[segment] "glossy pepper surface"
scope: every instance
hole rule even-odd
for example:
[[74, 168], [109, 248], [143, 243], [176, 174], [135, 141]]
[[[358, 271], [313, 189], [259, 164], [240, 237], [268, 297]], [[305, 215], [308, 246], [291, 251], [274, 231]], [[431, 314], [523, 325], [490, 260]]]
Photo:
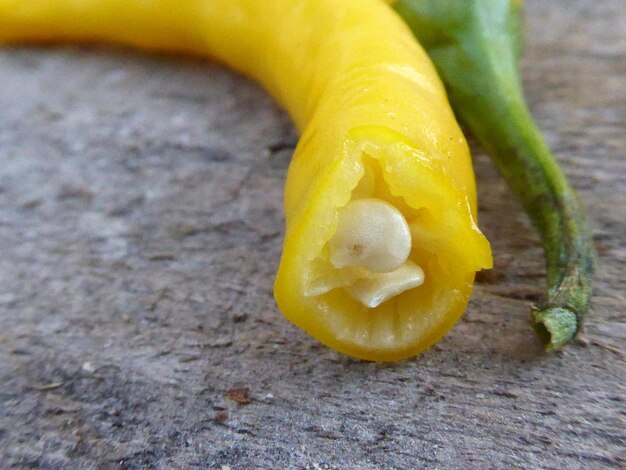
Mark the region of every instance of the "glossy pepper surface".
[[161, 51], [179, 51], [217, 59], [259, 81], [288, 111], [302, 134], [288, 171], [285, 193], [286, 238], [275, 285], [275, 300], [286, 317], [324, 343], [344, 353], [371, 360], [394, 360], [414, 355], [437, 341], [456, 322], [467, 304], [476, 270], [492, 266], [489, 244], [476, 226], [476, 194], [468, 147], [454, 117], [434, 67], [405, 24], [389, 6], [377, 0], [73, 0], [0, 0], [0, 40], [6, 43], [76, 41], [102, 41]]

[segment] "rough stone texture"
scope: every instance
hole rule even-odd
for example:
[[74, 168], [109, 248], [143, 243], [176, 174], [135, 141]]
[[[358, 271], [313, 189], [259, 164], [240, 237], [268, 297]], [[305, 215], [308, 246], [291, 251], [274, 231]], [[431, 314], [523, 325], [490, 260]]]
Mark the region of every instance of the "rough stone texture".
[[529, 303], [541, 299], [544, 280], [542, 252], [532, 228], [485, 156], [475, 148], [482, 226], [493, 243], [496, 269], [481, 278], [465, 317], [441, 343], [415, 359], [386, 365], [357, 361], [330, 351], [287, 322], [279, 313], [272, 298], [272, 284], [282, 245], [282, 186], [296, 136], [286, 115], [255, 85], [212, 63], [93, 47], [1, 49], [0, 56], [0, 468], [332, 468], [624, 468], [626, 440], [624, 368], [626, 236], [626, 99], [626, 11], [623, 0], [528, 0], [527, 48], [523, 67], [530, 106], [562, 164], [590, 208], [600, 258], [595, 299], [583, 340], [560, 354], [544, 354], [527, 323]]

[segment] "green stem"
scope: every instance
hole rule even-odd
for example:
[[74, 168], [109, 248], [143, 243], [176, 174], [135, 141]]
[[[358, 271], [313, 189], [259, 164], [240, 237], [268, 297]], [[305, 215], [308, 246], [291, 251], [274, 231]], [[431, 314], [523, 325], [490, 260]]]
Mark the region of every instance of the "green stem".
[[515, 0], [400, 0], [394, 5], [429, 53], [447, 87], [451, 103], [457, 114], [488, 153], [540, 233], [546, 257], [548, 291], [546, 305], [532, 308], [531, 322], [548, 349], [561, 349], [582, 329], [584, 316], [589, 304], [594, 263], [594, 250], [584, 210], [534, 122], [524, 99], [517, 64], [521, 43], [521, 8]]
[[[521, 97], [494, 104], [493, 98], [483, 97], [473, 100], [499, 112], [486, 119], [484, 114], [472, 110], [460, 111], [459, 115], [473, 131], [475, 136], [492, 158], [496, 166], [522, 204], [525, 210], [540, 233], [546, 257], [548, 293], [546, 306], [532, 309], [532, 323], [549, 349], [559, 349], [569, 342], [581, 328], [591, 295], [591, 280], [593, 275], [594, 251], [584, 211], [577, 196], [562, 172], [533, 121], [525, 103]], [[481, 124], [474, 123], [478, 119], [484, 120]], [[507, 124], [500, 125], [500, 119]]]

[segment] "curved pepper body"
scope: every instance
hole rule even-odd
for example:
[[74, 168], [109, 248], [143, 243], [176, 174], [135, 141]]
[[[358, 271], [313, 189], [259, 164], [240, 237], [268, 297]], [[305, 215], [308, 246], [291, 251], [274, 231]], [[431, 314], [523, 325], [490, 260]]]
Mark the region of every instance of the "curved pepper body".
[[[153, 50], [180, 51], [217, 59], [260, 82], [289, 112], [302, 134], [289, 168], [285, 192], [286, 238], [274, 290], [277, 302], [284, 315], [324, 343], [347, 354], [371, 360], [392, 360], [411, 356], [433, 344], [456, 322], [467, 304], [476, 270], [492, 266], [489, 244], [476, 226], [476, 194], [468, 147], [452, 113], [442, 85], [430, 61], [399, 17], [386, 5], [377, 0], [34, 0], [30, 1], [0, 0], [0, 42], [98, 41], [130, 45]], [[422, 286], [402, 293], [374, 308], [367, 308], [345, 292], [345, 273], [334, 268], [328, 261], [328, 243], [338, 225], [339, 211], [365, 186], [371, 195], [395, 205], [410, 223], [413, 243], [410, 258], [424, 268], [425, 280]]]

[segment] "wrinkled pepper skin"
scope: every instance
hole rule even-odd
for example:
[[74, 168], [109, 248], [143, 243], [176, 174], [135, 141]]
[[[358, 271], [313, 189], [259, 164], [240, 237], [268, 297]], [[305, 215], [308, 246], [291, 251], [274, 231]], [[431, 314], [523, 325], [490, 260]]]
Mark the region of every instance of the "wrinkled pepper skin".
[[[476, 226], [476, 193], [468, 147], [451, 110], [443, 87], [430, 61], [400, 18], [389, 6], [378, 0], [0, 0], [0, 43], [80, 41], [108, 42], [159, 51], [178, 51], [216, 59], [260, 82], [289, 113], [302, 134], [289, 168], [285, 192], [286, 235], [275, 287], [275, 298], [285, 316], [325, 344], [344, 353], [369, 360], [395, 360], [412, 356], [433, 344], [449, 330], [466, 308], [476, 270], [492, 267], [490, 245]], [[414, 228], [411, 256], [423, 267], [427, 277], [423, 285], [400, 295], [371, 310], [352, 299], [341, 287], [325, 292], [315, 287], [338, 275], [327, 262], [326, 247], [338, 224], [338, 209], [347, 204], [369, 165], [377, 175], [374, 187], [377, 195], [397, 206]]]

